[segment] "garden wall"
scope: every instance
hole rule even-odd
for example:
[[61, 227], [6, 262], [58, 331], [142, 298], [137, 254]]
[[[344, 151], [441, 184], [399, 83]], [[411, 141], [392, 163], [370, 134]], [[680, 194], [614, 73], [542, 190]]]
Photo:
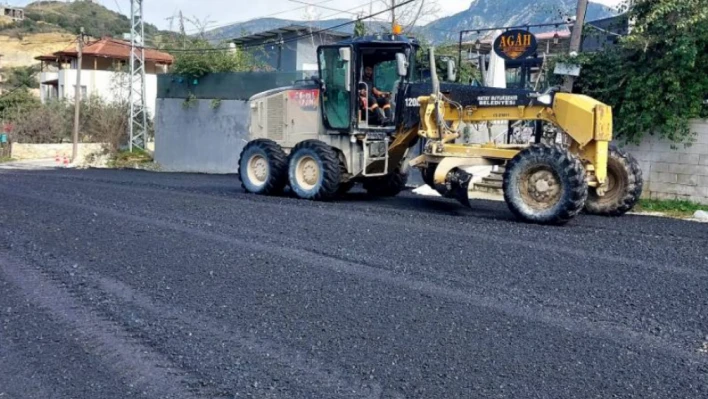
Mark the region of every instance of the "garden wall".
[[708, 205], [708, 120], [694, 120], [691, 125], [695, 136], [695, 142], [689, 146], [674, 143], [652, 136], [646, 137], [639, 146], [624, 146], [640, 163], [645, 179], [644, 198], [661, 199], [675, 199], [688, 200]]

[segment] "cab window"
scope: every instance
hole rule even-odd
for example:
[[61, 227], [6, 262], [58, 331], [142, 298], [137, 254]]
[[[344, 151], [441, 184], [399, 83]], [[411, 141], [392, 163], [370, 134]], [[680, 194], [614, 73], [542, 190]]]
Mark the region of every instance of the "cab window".
[[351, 114], [351, 98], [350, 93], [347, 89], [347, 80], [350, 78], [347, 75], [347, 62], [341, 59], [339, 49], [340, 48], [334, 47], [320, 49], [319, 57], [320, 69], [320, 77], [326, 89], [322, 96], [323, 106], [323, 113], [330, 128], [335, 129], [348, 129], [350, 125]]
[[379, 62], [374, 68], [374, 81], [376, 88], [382, 91], [389, 92], [393, 91], [396, 82], [399, 78], [397, 71], [397, 65], [395, 60]]

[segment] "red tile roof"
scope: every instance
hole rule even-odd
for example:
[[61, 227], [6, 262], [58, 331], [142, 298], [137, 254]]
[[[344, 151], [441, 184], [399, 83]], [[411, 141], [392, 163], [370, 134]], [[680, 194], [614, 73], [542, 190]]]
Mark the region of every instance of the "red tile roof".
[[[102, 38], [102, 39], [90, 42], [83, 46], [83, 54], [92, 56], [126, 60], [130, 59], [130, 43], [125, 41], [111, 38]], [[151, 49], [145, 48], [145, 60], [166, 64], [172, 64], [174, 60], [170, 54]], [[62, 56], [69, 57], [77, 57], [78, 53], [75, 44], [63, 50], [47, 55], [42, 55], [34, 58], [38, 60], [52, 61]]]

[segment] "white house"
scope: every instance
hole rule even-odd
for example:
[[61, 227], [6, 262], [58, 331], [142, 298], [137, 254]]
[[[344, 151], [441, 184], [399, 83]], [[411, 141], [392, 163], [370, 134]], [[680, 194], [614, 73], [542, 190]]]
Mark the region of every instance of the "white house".
[[[93, 95], [97, 95], [107, 100], [111, 100], [119, 98], [127, 98], [129, 94], [129, 85], [128, 64], [130, 56], [130, 43], [125, 41], [111, 38], [103, 38], [84, 45], [81, 70], [81, 94], [82, 98]], [[75, 95], [77, 75], [78, 50], [73, 46], [66, 49], [47, 55], [36, 57], [41, 63], [40, 82], [40, 96], [43, 103], [57, 98], [66, 99], [73, 99]], [[146, 104], [150, 116], [154, 116], [155, 104], [157, 93], [157, 75], [167, 72], [168, 66], [172, 64], [174, 58], [169, 54], [150, 49], [145, 49], [146, 93]]]

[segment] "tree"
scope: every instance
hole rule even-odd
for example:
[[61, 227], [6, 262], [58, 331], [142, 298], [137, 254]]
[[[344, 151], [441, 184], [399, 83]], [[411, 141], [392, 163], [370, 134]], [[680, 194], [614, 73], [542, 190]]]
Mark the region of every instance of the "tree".
[[438, 14], [440, 11], [438, 0], [416, 0], [408, 4], [397, 7], [395, 6], [405, 2], [405, 0], [380, 0], [386, 8], [391, 8], [390, 15], [391, 24], [399, 24], [403, 29], [403, 33], [407, 33], [424, 18], [430, 19]]
[[630, 20], [634, 21], [632, 32], [613, 49], [593, 54], [581, 54], [577, 61], [584, 67], [575, 88], [613, 106], [616, 136], [630, 142], [639, 142], [645, 133], [657, 134], [661, 137], [677, 142], [688, 142], [692, 138], [689, 127], [690, 119], [708, 116], [708, 108], [705, 101], [708, 96], [708, 36], [708, 0], [635, 0], [631, 5], [625, 4]]
[[39, 83], [36, 76], [39, 71], [38, 66], [34, 65], [32, 66], [26, 66], [10, 68], [5, 71], [5, 81], [3, 86], [7, 89], [11, 90], [17, 88], [39, 88]]
[[354, 26], [354, 37], [361, 37], [366, 35], [366, 28], [365, 23], [361, 20], [357, 19]]
[[[170, 41], [165, 43], [165, 47], [176, 49], [173, 53], [174, 59], [171, 72], [177, 74], [192, 78], [198, 78], [210, 73], [251, 71], [258, 68], [259, 66], [253, 51], [230, 47], [230, 43], [226, 41], [214, 44], [208, 40], [205, 32], [209, 22], [205, 20], [201, 21], [196, 18], [190, 19], [183, 17], [180, 12], [180, 32], [172, 36]], [[184, 28], [184, 20], [196, 27], [197, 33], [191, 35], [187, 35]]]
[[[447, 43], [435, 47], [436, 69], [438, 76], [442, 79], [446, 77], [447, 65], [447, 60], [451, 59], [457, 62], [457, 58], [458, 51], [457, 44]], [[427, 74], [430, 69], [429, 50], [432, 45], [430, 41], [423, 37], [419, 41], [421, 46], [416, 55], [416, 61], [418, 77], [422, 77], [424, 73]], [[457, 81], [466, 84], [475, 79], [480, 80], [479, 72], [470, 62], [463, 62], [462, 65], [457, 65]]]

